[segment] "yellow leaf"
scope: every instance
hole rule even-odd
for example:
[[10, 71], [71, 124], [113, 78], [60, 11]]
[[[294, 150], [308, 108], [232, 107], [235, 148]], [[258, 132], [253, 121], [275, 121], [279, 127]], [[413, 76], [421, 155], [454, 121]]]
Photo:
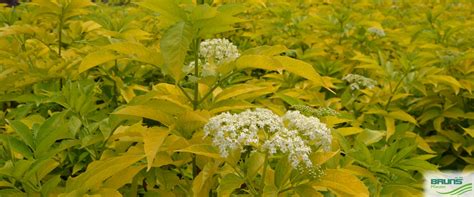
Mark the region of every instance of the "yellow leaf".
[[423, 138], [416, 134], [412, 132], [406, 132], [405, 135], [407, 137], [414, 137], [419, 148], [424, 151], [428, 153], [436, 153], [436, 152], [432, 150], [427, 142]]
[[220, 154], [219, 153], [216, 148], [209, 144], [195, 144], [180, 150], [176, 150], [176, 152], [183, 152], [192, 153], [198, 155], [200, 155], [213, 158], [221, 158]]
[[466, 134], [469, 134], [473, 139], [474, 137], [474, 129], [468, 128], [463, 128]]
[[405, 112], [401, 110], [396, 110], [398, 111], [389, 112], [387, 116], [392, 118], [409, 122], [414, 124], [417, 125], [417, 123], [416, 119], [412, 117], [412, 116]]
[[120, 43], [115, 43], [104, 47], [104, 48], [116, 51], [119, 53], [126, 55], [131, 59], [151, 64], [156, 66], [160, 66], [163, 64], [163, 60], [159, 52], [148, 48], [138, 43], [126, 42], [122, 42]]
[[307, 79], [318, 85], [325, 87], [327, 87], [326, 85], [322, 83], [323, 81], [321, 77], [316, 71], [311, 64], [309, 64], [303, 61], [284, 56], [278, 56], [274, 57], [274, 59], [281, 63], [282, 67], [287, 71], [290, 72]]
[[385, 123], [387, 132], [386, 139], [388, 140], [395, 132], [395, 121], [394, 119], [389, 117], [385, 117]]
[[430, 75], [426, 78], [435, 81], [435, 82], [440, 81], [438, 82], [443, 82], [451, 86], [454, 90], [456, 94], [458, 94], [460, 89], [462, 86], [454, 77], [446, 75]]
[[228, 99], [234, 97], [244, 94], [259, 90], [264, 89], [267, 87], [262, 87], [250, 84], [239, 84], [227, 88], [225, 89], [216, 96], [215, 101], [216, 102], [217, 102]]
[[236, 100], [224, 100], [226, 101], [222, 101], [213, 105], [210, 111], [212, 115], [213, 114], [216, 114], [220, 112], [228, 111], [232, 110], [243, 109], [253, 108], [256, 106], [246, 101]]
[[153, 164], [153, 162], [159, 149], [166, 138], [168, 136], [169, 132], [167, 129], [158, 127], [153, 127], [151, 128], [145, 128], [144, 132], [142, 132], [144, 145], [144, 150], [147, 160], [147, 171], [148, 169], [149, 171]]
[[150, 108], [150, 106], [144, 105], [136, 105], [132, 106], [127, 106], [113, 113], [114, 114], [127, 115], [141, 117], [148, 118], [153, 120], [158, 121], [165, 125], [170, 126], [173, 122], [173, 117], [170, 115], [156, 109]]
[[327, 169], [324, 175], [319, 182], [314, 182], [313, 187], [323, 186], [327, 188], [340, 196], [348, 196], [365, 197], [369, 197], [369, 192], [367, 188], [362, 181], [361, 181], [355, 176], [347, 172], [341, 170], [331, 169]]
[[333, 157], [339, 153], [339, 151], [336, 151], [332, 152], [318, 152], [314, 153], [311, 157], [311, 161], [316, 164], [318, 165], [322, 165], [323, 164]]
[[359, 127], [341, 127], [343, 128], [338, 128], [337, 130], [341, 135], [345, 136], [357, 134], [363, 132], [361, 131], [365, 130]]
[[269, 70], [269, 71], [282, 69], [282, 67], [280, 63], [272, 58], [268, 56], [262, 55], [243, 55], [236, 61], [236, 65], [238, 69], [252, 68], [256, 68], [260, 69]]
[[109, 51], [98, 51], [89, 54], [84, 58], [79, 67], [79, 68], [78, 72], [81, 73], [94, 67], [98, 65], [103, 64], [116, 59], [119, 57]]

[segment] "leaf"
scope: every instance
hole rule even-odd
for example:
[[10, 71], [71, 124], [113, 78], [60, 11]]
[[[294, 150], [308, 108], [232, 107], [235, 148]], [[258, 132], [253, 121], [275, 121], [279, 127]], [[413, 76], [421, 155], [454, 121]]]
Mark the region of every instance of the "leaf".
[[108, 188], [116, 190], [119, 189], [125, 185], [132, 182], [133, 178], [144, 168], [145, 168], [145, 165], [138, 165], [136, 166], [130, 166], [117, 173], [106, 180], [103, 185], [103, 188]]
[[257, 174], [263, 166], [264, 162], [264, 154], [258, 152], [254, 152], [253, 154], [252, 152], [248, 160], [247, 159], [245, 164], [246, 166], [246, 174], [248, 178], [252, 180]]
[[145, 1], [137, 3], [139, 5], [143, 7], [159, 13], [165, 25], [172, 24], [173, 24], [179, 21], [187, 19], [186, 18], [186, 14], [184, 10], [178, 6], [177, 2], [174, 0], [145, 0]]
[[217, 192], [218, 196], [222, 196], [227, 197], [231, 195], [234, 190], [241, 187], [241, 185], [245, 182], [240, 177], [234, 174], [226, 174], [220, 181], [218, 189], [217, 187]]
[[68, 124], [65, 122], [64, 117], [65, 113], [57, 113], [52, 116], [41, 125], [39, 129], [35, 140], [37, 144], [35, 152], [35, 156], [39, 157], [43, 155], [48, 154], [48, 151], [54, 143], [58, 140], [67, 138], [72, 137], [68, 129]]
[[324, 196], [311, 186], [307, 184], [303, 184], [298, 186], [293, 190], [295, 190], [297, 194], [301, 197], [324, 197]]
[[357, 197], [369, 196], [369, 192], [367, 188], [362, 181], [361, 181], [355, 176], [347, 172], [339, 170], [333, 169], [326, 169], [324, 175], [319, 182], [312, 183], [312, 185], [317, 187], [321, 186], [325, 187], [334, 192], [340, 196], [359, 196]]
[[313, 67], [312, 65], [300, 60], [294, 59], [284, 56], [276, 56], [278, 57], [274, 57], [274, 59], [281, 63], [282, 67], [287, 71], [307, 79], [318, 85], [325, 87], [327, 86], [321, 82], [323, 81], [323, 80]]
[[100, 187], [103, 181], [112, 176], [115, 175], [121, 171], [134, 164], [138, 161], [142, 159], [145, 155], [123, 155], [100, 160], [90, 163], [86, 171], [78, 176], [68, 180], [66, 186], [66, 192], [71, 192], [75, 190], [80, 192], [84, 192], [92, 188], [96, 188]]
[[195, 131], [201, 128], [207, 123], [210, 116], [209, 112], [205, 111], [195, 111], [189, 110], [179, 116], [176, 122], [175, 126], [175, 130], [179, 132], [182, 136], [188, 139], [190, 139]]
[[280, 158], [278, 162], [275, 169], [275, 176], [274, 183], [276, 187], [280, 190], [284, 188], [283, 187], [289, 180], [291, 175], [292, 169], [292, 167], [289, 162], [287, 158]]
[[148, 118], [153, 120], [158, 121], [165, 125], [170, 126], [173, 122], [173, 117], [170, 115], [156, 109], [150, 108], [150, 106], [144, 105], [136, 105], [132, 106], [127, 106], [113, 113], [113, 114], [124, 115], [134, 116]]
[[222, 101], [214, 104], [211, 108], [210, 112], [211, 114], [215, 114], [226, 111], [241, 109], [246, 109], [253, 108], [256, 106], [246, 101], [240, 100], [236, 100], [230, 99], [228, 100]]
[[10, 122], [10, 125], [23, 140], [29, 147], [34, 147], [33, 136], [33, 135], [30, 129], [24, 124], [20, 121], [16, 120]]
[[169, 28], [164, 34], [160, 42], [160, 47], [162, 52], [162, 56], [165, 64], [165, 71], [173, 77], [177, 82], [183, 77], [183, 73], [182, 68], [184, 64], [184, 60], [192, 40], [193, 34], [191, 25], [185, 22], [179, 22]]
[[193, 181], [192, 186], [193, 196], [196, 197], [202, 196], [206, 196], [208, 195], [211, 188], [213, 176], [216, 172], [218, 168], [219, 163], [209, 162], [204, 166], [204, 167], [200, 173], [198, 175]]
[[397, 119], [405, 121], [412, 123], [416, 125], [418, 125], [416, 119], [412, 117], [412, 116], [405, 112], [401, 110], [396, 110], [398, 111], [393, 111], [389, 113], [388, 114], [387, 116]]
[[418, 147], [419, 148], [424, 151], [428, 153], [430, 153], [435, 154], [436, 152], [430, 148], [429, 144], [425, 141], [426, 140], [417, 134], [412, 132], [407, 132], [405, 133], [406, 137], [414, 137]]
[[239, 69], [251, 68], [262, 69], [270, 71], [278, 70], [283, 69], [281, 63], [268, 56], [262, 55], [242, 55], [237, 59], [236, 63], [236, 67]]
[[317, 152], [312, 155], [311, 156], [310, 158], [313, 163], [319, 165], [321, 165], [325, 163], [330, 159], [332, 158], [339, 153], [339, 151], [335, 151], [333, 152]]
[[115, 54], [107, 50], [99, 50], [99, 51], [91, 53], [88, 54], [83, 60], [79, 66], [78, 72], [81, 73], [86, 71], [92, 68], [101, 64], [103, 64], [116, 59], [119, 57], [115, 55]]
[[238, 96], [244, 94], [249, 93], [260, 90], [264, 89], [267, 87], [262, 87], [250, 84], [239, 84], [235, 85], [228, 87], [218, 94], [215, 99], [215, 102], [223, 101], [224, 100]]
[[196, 144], [192, 145], [183, 149], [177, 150], [174, 152], [183, 152], [192, 153], [198, 155], [200, 155], [212, 158], [221, 158], [220, 154], [214, 146], [207, 144]]
[[386, 137], [387, 141], [395, 132], [395, 120], [393, 118], [389, 117], [384, 117], [385, 121], [386, 129], [387, 133]]
[[381, 140], [385, 134], [385, 132], [377, 130], [366, 129], [356, 137], [356, 139], [368, 145], [375, 143]]
[[454, 90], [456, 94], [458, 94], [460, 89], [462, 86], [454, 77], [446, 75], [430, 75], [426, 78], [435, 81], [443, 82], [451, 86]]
[[365, 130], [359, 127], [343, 127], [341, 128], [336, 129], [341, 135], [345, 136], [352, 135], [360, 133], [364, 131]]
[[468, 128], [463, 128], [465, 132], [465, 134], [467, 134], [473, 138], [474, 138], [474, 129]]
[[284, 52], [288, 51], [288, 49], [286, 46], [282, 45], [276, 45], [272, 46], [260, 46], [253, 48], [247, 50], [243, 52], [242, 56], [259, 55], [264, 57], [267, 56], [274, 56], [279, 55]]
[[144, 150], [147, 160], [147, 170], [148, 172], [151, 168], [154, 162], [154, 160], [159, 149], [166, 138], [168, 136], [169, 132], [167, 129], [158, 127], [154, 127], [150, 128], [145, 128], [144, 132], [142, 132], [143, 134]]
[[163, 64], [163, 60], [160, 53], [159, 52], [146, 47], [143, 45], [139, 43], [127, 42], [119, 42], [121, 43], [116, 43], [105, 46], [104, 48], [112, 50], [124, 55], [127, 57], [140, 62], [146, 63], [157, 66], [161, 66]]

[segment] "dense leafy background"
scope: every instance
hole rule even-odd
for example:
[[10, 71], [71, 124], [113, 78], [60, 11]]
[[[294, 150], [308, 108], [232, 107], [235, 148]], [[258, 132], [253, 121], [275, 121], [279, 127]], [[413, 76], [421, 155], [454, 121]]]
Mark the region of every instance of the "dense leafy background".
[[[216, 196], [259, 194], [267, 196], [370, 196], [422, 196], [423, 172], [435, 170], [474, 170], [474, 130], [474, 98], [472, 93], [474, 85], [474, 2], [467, 0], [430, 1], [426, 0], [394, 1], [368, 0], [362, 1], [260, 0], [244, 1], [226, 0], [216, 1], [160, 0], [128, 1], [116, 0], [105, 3], [92, 3], [86, 0], [34, 0], [14, 8], [0, 7], [0, 196], [79, 196], [84, 195], [125, 196]], [[334, 139], [331, 153], [314, 153], [311, 159], [325, 170], [324, 175], [315, 179], [291, 170], [284, 159], [276, 159], [269, 169], [263, 168], [263, 155], [236, 155], [224, 160], [207, 139], [203, 139], [202, 127], [210, 117], [225, 111], [238, 112], [248, 108], [265, 107], [280, 115], [295, 105], [335, 109], [339, 114], [319, 118], [332, 128]], [[183, 72], [183, 66], [194, 60], [199, 41], [209, 38], [227, 38], [237, 45], [242, 54], [240, 58], [219, 68], [216, 76], [197, 78]], [[375, 88], [352, 89], [343, 77], [350, 73], [359, 74], [377, 81]]]

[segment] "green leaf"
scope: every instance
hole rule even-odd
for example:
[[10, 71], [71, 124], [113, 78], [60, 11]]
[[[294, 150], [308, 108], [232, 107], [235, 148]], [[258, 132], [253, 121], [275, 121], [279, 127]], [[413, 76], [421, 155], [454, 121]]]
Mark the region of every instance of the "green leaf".
[[78, 72], [81, 73], [86, 71], [92, 68], [101, 64], [103, 64], [116, 59], [119, 57], [112, 52], [107, 50], [100, 50], [96, 52], [94, 52], [89, 54], [84, 58], [79, 66]]
[[68, 125], [64, 119], [65, 113], [57, 113], [44, 122], [40, 127], [36, 136], [36, 144], [37, 144], [35, 152], [35, 156], [39, 157], [43, 155], [48, 154], [48, 150], [50, 150], [52, 146], [57, 140], [64, 139], [72, 137], [68, 129]]
[[287, 158], [280, 158], [275, 169], [275, 176], [274, 183], [276, 187], [280, 190], [284, 188], [282, 187], [288, 182], [291, 175], [292, 169], [292, 167], [289, 162]]
[[23, 140], [29, 147], [34, 147], [33, 136], [31, 130], [24, 124], [20, 121], [16, 120], [10, 122], [10, 125]]
[[251, 180], [255, 177], [260, 170], [262, 167], [263, 169], [264, 159], [265, 155], [261, 153], [257, 152], [254, 152], [253, 154], [252, 152], [248, 160], [246, 160], [246, 173], [247, 177]]
[[179, 22], [169, 28], [164, 34], [160, 42], [160, 48], [162, 52], [162, 56], [165, 64], [165, 71], [173, 77], [177, 82], [183, 77], [183, 73], [182, 68], [183, 67], [185, 58], [193, 37], [193, 33], [191, 25], [185, 22]]
[[18, 153], [23, 154], [21, 155], [27, 158], [33, 158], [33, 154], [27, 145], [22, 141], [17, 139], [12, 136], [8, 136], [6, 135], [4, 136], [0, 136], [0, 140], [4, 142], [3, 143], [10, 146], [10, 150], [11, 149]]
[[222, 196], [227, 197], [231, 195], [234, 190], [241, 187], [241, 185], [245, 182], [240, 177], [234, 174], [226, 174], [220, 181], [219, 186], [217, 189], [218, 196]]

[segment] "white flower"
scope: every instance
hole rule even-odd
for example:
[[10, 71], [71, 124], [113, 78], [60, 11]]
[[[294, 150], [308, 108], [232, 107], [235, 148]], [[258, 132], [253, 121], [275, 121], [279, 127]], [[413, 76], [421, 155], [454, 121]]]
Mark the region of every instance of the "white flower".
[[279, 152], [281, 153], [288, 154], [288, 160], [290, 161], [293, 168], [297, 168], [301, 163], [307, 167], [311, 167], [312, 163], [309, 157], [310, 153], [311, 155], [312, 150], [298, 134], [298, 131], [294, 130], [289, 130], [285, 128], [280, 131], [276, 133], [269, 140], [265, 141], [262, 147], [266, 150], [271, 154], [275, 154]]
[[282, 118], [286, 124], [286, 128], [295, 130], [299, 132], [299, 133], [308, 144], [313, 145], [313, 144], [321, 148], [326, 151], [329, 151], [331, 147], [330, 147], [332, 139], [331, 133], [329, 128], [325, 124], [320, 122], [320, 120], [314, 117], [308, 117], [303, 115], [298, 111], [288, 111]]
[[383, 29], [376, 27], [371, 27], [367, 29], [368, 31], [380, 37], [384, 37], [385, 35], [385, 33]]
[[298, 111], [288, 111], [283, 117], [279, 117], [271, 111], [267, 109], [258, 108], [254, 110], [247, 110], [238, 114], [223, 113], [212, 118], [209, 121], [204, 127], [204, 131], [205, 137], [211, 136], [213, 145], [219, 148], [220, 153], [222, 157], [227, 157], [232, 150], [241, 149], [243, 152], [245, 146], [250, 146], [259, 151], [265, 152], [270, 155], [279, 154], [287, 155], [289, 160], [294, 168], [302, 165], [309, 168], [313, 165], [309, 157], [313, 150], [313, 148], [317, 149], [321, 148], [325, 151], [329, 151], [332, 138], [330, 130], [315, 117], [308, 117], [303, 115]]
[[349, 74], [342, 78], [342, 79], [350, 83], [349, 87], [350, 86], [352, 90], [360, 89], [366, 87], [370, 89], [374, 88], [377, 83], [375, 80], [369, 78], [356, 74]]
[[200, 43], [199, 53], [200, 57], [204, 58], [207, 62], [217, 64], [217, 65], [230, 62], [238, 58], [240, 55], [236, 46], [232, 44], [229, 40], [225, 39], [208, 39]]
[[239, 114], [231, 114], [227, 112], [211, 118], [204, 128], [205, 137], [211, 135], [213, 136], [212, 140], [213, 144], [219, 148], [222, 157], [227, 157], [229, 152], [229, 151], [259, 143], [259, 139], [258, 132], [261, 131], [272, 133], [276, 132], [282, 129], [283, 127], [280, 117], [279, 117], [269, 110], [260, 108], [253, 111], [251, 110], [247, 110]]

